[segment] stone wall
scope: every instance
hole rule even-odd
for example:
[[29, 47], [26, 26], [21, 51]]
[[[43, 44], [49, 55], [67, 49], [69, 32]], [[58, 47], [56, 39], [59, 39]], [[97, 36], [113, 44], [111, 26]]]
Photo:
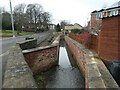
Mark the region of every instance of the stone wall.
[[84, 47], [84, 46], [72, 39], [66, 36], [65, 39], [69, 48], [79, 67], [83, 73], [83, 74], [85, 78], [86, 88], [119, 88], [117, 84], [111, 75], [108, 70], [105, 66], [101, 59], [98, 58], [97, 54], [92, 52]]
[[3, 82], [3, 88], [37, 88], [36, 84], [33, 77], [33, 74], [30, 69], [24, 58], [23, 53], [22, 55], [22, 51], [19, 46], [20, 45], [14, 45], [16, 46], [12, 46], [9, 51], [9, 55], [7, 63], [5, 72]]
[[59, 50], [59, 42], [60, 36], [59, 36], [53, 41], [52, 45], [42, 47], [32, 48], [34, 49], [24, 50], [23, 52], [25, 59], [32, 71], [34, 75], [46, 70], [53, 66], [58, 64]]

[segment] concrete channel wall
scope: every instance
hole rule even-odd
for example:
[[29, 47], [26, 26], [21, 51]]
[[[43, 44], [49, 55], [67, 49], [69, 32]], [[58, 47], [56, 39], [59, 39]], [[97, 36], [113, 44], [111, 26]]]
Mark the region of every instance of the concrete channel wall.
[[3, 84], [3, 88], [35, 88], [37, 87], [33, 77], [33, 75], [27, 63], [26, 62], [22, 53], [22, 51], [19, 46], [20, 45], [14, 45], [16, 46], [12, 46], [9, 51], [9, 55], [6, 67], [6, 70], [4, 75]]
[[21, 42], [17, 42], [18, 45], [19, 43], [20, 48], [23, 50], [34, 48], [37, 46], [37, 39], [29, 39], [31, 40], [26, 40]]
[[60, 36], [58, 36], [53, 42], [52, 44], [47, 46], [34, 48], [32, 49], [27, 50], [23, 50], [23, 52], [25, 59], [32, 71], [34, 75], [46, 70], [53, 66], [58, 64], [59, 50], [59, 42]]
[[37, 44], [40, 44], [41, 43], [51, 36], [52, 38], [53, 34], [48, 32], [49, 33], [43, 36], [38, 36], [37, 39]]
[[85, 80], [85, 87], [88, 88], [119, 88], [117, 84], [102, 61], [97, 55], [97, 54], [85, 48], [84, 46], [72, 39], [67, 36], [65, 36], [65, 40], [67, 44], [70, 49], [71, 53], [72, 53], [74, 58], [75, 58], [77, 63], [79, 67], [83, 73]]
[[[39, 73], [41, 71], [47, 70], [48, 69], [54, 65], [57, 65], [58, 64], [59, 50], [59, 44], [60, 36], [59, 36], [53, 41], [52, 45], [47, 46], [43, 47], [41, 47], [25, 50], [22, 51], [22, 50], [19, 45], [20, 44], [16, 44], [16, 45], [11, 47], [9, 51], [9, 55], [4, 76], [3, 83], [3, 88], [37, 88], [37, 86], [33, 77], [33, 75]], [[37, 44], [32, 44], [33, 46]], [[24, 53], [24, 57], [23, 55]], [[29, 43], [29, 40], [28, 41]]]
[[[49, 33], [43, 36], [39, 36], [35, 38], [33, 37], [28, 37], [28, 39], [23, 41], [18, 42], [15, 44], [19, 44], [21, 49], [24, 50], [34, 48], [36, 48], [38, 44], [42, 43], [42, 42], [48, 38], [49, 38], [50, 35], [52, 37], [54, 35]], [[32, 40], [32, 38], [33, 38], [33, 39]], [[36, 38], [37, 38], [37, 39], [36, 40]]]

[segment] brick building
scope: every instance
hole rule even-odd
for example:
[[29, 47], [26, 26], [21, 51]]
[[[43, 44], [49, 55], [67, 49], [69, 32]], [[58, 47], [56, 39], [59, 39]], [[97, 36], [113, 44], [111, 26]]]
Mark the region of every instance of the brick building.
[[48, 30], [54, 30], [56, 25], [54, 24], [40, 25], [42, 24], [36, 23], [38, 24], [33, 23], [29, 23], [29, 24], [24, 25], [24, 31], [31, 32], [33, 32], [39, 30], [37, 31], [41, 30], [39, 31], [44, 31], [45, 29]]
[[95, 33], [98, 34], [101, 29], [101, 24], [102, 20], [101, 19], [97, 19], [97, 15], [98, 11], [94, 10], [96, 11], [91, 12], [91, 18], [89, 23], [88, 24], [88, 28], [89, 32], [95, 34]]
[[[98, 49], [98, 54], [99, 54], [101, 58], [103, 58], [106, 64], [109, 64], [111, 61], [116, 60], [120, 60], [120, 8], [119, 3], [114, 4], [112, 7], [105, 9], [101, 9], [103, 10], [98, 11], [97, 16], [99, 20], [99, 18], [102, 19], [102, 25], [101, 30], [99, 34]], [[117, 4], [118, 6], [115, 5]]]

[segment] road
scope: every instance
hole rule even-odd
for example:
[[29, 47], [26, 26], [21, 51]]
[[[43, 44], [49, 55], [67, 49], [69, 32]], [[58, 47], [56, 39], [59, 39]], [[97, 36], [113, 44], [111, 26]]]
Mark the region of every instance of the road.
[[[9, 49], [10, 47], [16, 44], [16, 42], [24, 41], [26, 37], [33, 37], [37, 39], [38, 41], [43, 38], [45, 36], [51, 33], [48, 32], [42, 32], [44, 33], [40, 33], [31, 35], [20, 36], [13, 38], [14, 37], [5, 38], [1, 38], [0, 41], [0, 81], [1, 79], [0, 84], [0, 90], [2, 86], [2, 80], [3, 82], [2, 78], [3, 79], [5, 69], [6, 63], [8, 59]], [[38, 43], [40, 42], [36, 42]]]
[[[40, 39], [46, 35], [49, 34], [49, 32], [43, 32], [43, 33], [33, 34], [33, 35], [19, 36], [14, 38], [13, 37], [10, 37], [10, 38], [4, 38], [0, 40], [0, 45], [2, 45], [1, 52], [0, 52], [0, 55], [6, 52], [11, 46], [16, 44], [16, 42], [24, 41], [26, 37], [33, 37], [37, 39]], [[39, 40], [38, 40], [39, 41]], [[38, 43], [39, 43], [39, 42]]]

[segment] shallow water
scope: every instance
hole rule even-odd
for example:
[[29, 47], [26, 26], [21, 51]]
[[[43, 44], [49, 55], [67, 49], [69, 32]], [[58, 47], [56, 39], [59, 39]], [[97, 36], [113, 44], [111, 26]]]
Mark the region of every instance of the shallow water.
[[[77, 66], [76, 62], [75, 61], [72, 57], [72, 56], [69, 51], [64, 41], [61, 41], [59, 56], [59, 65], [55, 67], [54, 67], [47, 71], [42, 73], [42, 74], [39, 75], [43, 78], [42, 82], [39, 82], [44, 84], [42, 84], [43, 86], [41, 87], [50, 88], [83, 88], [85, 87], [84, 83], [84, 79], [82, 75], [82, 74]], [[68, 54], [69, 52], [69, 56]]]

